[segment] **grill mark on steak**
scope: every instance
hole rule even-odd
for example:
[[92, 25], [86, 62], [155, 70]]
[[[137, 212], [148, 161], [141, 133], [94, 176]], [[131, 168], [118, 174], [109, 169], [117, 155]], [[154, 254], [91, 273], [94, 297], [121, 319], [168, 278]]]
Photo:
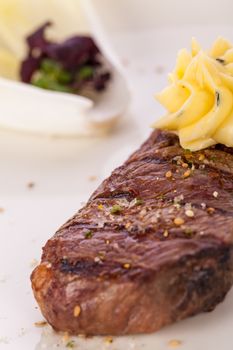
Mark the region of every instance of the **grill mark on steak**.
[[[110, 177], [103, 182], [80, 211], [57, 231], [54, 237], [48, 241], [43, 250], [42, 261], [32, 275], [32, 283], [35, 296], [46, 319], [57, 330], [67, 331], [71, 333], [100, 334], [122, 334], [152, 332], [170, 323], [201, 312], [211, 310], [223, 299], [233, 281], [233, 151], [218, 145], [199, 152], [191, 153], [181, 149], [177, 136], [171, 133], [157, 130], [150, 137], [123, 165], [115, 170]], [[73, 317], [73, 310], [76, 305], [80, 305], [81, 311], [79, 318]], [[122, 209], [114, 215], [111, 210], [116, 205]], [[193, 217], [186, 214], [188, 209], [193, 211]], [[179, 225], [174, 224], [177, 217], [181, 220]], [[187, 170], [189, 176], [183, 176]], [[172, 175], [166, 176], [169, 171]]]
[[[107, 262], [107, 264], [105, 264], [105, 268], [102, 267], [103, 261], [99, 262], [83, 260], [78, 261], [74, 264], [64, 259], [60, 262], [60, 266], [59, 268], [62, 273], [74, 274], [80, 277], [93, 278], [98, 277], [100, 282], [104, 279], [110, 279], [108, 278], [114, 279], [121, 278], [125, 275], [128, 280], [128, 274], [129, 274], [128, 270], [124, 268], [122, 264], [118, 263]], [[137, 277], [141, 274], [141, 268], [133, 267], [130, 271], [130, 279], [134, 280], [133, 279]], [[145, 281], [147, 275], [149, 277], [149, 271], [143, 273], [143, 278]]]

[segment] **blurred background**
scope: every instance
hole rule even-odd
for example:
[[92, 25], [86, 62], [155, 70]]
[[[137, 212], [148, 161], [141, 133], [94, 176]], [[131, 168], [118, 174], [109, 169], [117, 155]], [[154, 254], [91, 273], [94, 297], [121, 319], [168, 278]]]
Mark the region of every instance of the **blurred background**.
[[232, 25], [232, 20], [231, 12], [232, 8], [232, 1], [229, 0], [215, 1], [208, 0], [204, 1], [198, 0], [194, 1], [176, 0], [120, 0], [95, 0], [93, 4], [101, 17], [101, 20], [107, 27], [110, 31], [147, 30], [163, 27], [184, 27], [192, 25], [202, 26], [217, 25]]

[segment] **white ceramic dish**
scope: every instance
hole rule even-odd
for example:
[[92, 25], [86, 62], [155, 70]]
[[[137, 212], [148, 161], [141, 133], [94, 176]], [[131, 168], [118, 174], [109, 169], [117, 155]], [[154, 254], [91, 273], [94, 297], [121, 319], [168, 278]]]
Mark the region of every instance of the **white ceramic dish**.
[[[210, 43], [219, 33], [233, 40], [233, 27], [220, 24], [213, 26], [188, 26], [168, 28], [161, 25], [157, 28], [137, 32], [133, 31], [111, 33], [112, 43], [125, 66], [126, 75], [131, 83], [133, 98], [130, 112], [114, 134], [102, 138], [72, 139], [43, 138], [0, 131], [0, 158], [1, 162], [0, 183], [0, 207], [5, 209], [0, 215], [0, 350], [19, 350], [66, 349], [67, 340], [63, 343], [62, 337], [51, 332], [50, 327], [38, 328], [33, 324], [43, 319], [32, 296], [29, 279], [33, 261], [40, 258], [41, 248], [46, 241], [62, 223], [74, 213], [89, 196], [103, 178], [110, 174], [111, 170], [120, 163], [146, 138], [150, 131], [149, 126], [162, 111], [153, 98], [153, 94], [166, 84], [166, 75], [174, 64], [177, 48], [189, 45], [191, 35], [196, 36], [204, 46]], [[177, 348], [183, 350], [232, 350], [233, 300], [233, 291], [231, 291], [224, 302], [213, 313], [204, 314], [168, 327], [155, 334], [147, 336], [116, 338], [112, 344], [107, 344], [104, 338], [75, 339], [76, 349], [89, 350], [168, 350], [172, 348], [169, 342], [174, 339], [182, 342]], [[31, 188], [29, 182], [34, 182], [35, 186]]]
[[[129, 90], [125, 79], [120, 70], [119, 65], [116, 60], [109, 44], [98, 35], [99, 30], [95, 30], [96, 25], [99, 29], [98, 20], [95, 16], [88, 17], [83, 10], [81, 0], [72, 0], [68, 3], [64, 0], [41, 1], [38, 7], [38, 0], [31, 0], [29, 5], [26, 0], [3, 0], [0, 6], [5, 16], [0, 13], [0, 32], [3, 43], [0, 48], [9, 46], [9, 50], [17, 56], [20, 62], [25, 56], [26, 52], [24, 37], [48, 20], [53, 23], [53, 27], [48, 30], [53, 37], [63, 38], [84, 32], [91, 33], [89, 18], [92, 25], [93, 33], [112, 73], [112, 78], [105, 92], [96, 95], [94, 100], [77, 95], [45, 90], [16, 81], [0, 78], [0, 92], [1, 96], [0, 111], [0, 127], [41, 134], [65, 136], [96, 135], [105, 133], [113, 128], [129, 104]], [[15, 30], [15, 26], [19, 26], [19, 31]]]

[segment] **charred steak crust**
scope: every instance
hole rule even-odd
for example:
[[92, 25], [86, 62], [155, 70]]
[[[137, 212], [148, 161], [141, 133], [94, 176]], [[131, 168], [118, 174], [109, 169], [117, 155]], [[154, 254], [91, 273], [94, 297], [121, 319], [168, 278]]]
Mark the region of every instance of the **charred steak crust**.
[[56, 330], [69, 332], [73, 334], [109, 334], [114, 335], [153, 332], [168, 324], [203, 311], [210, 311], [223, 299], [233, 283], [233, 256], [232, 252], [233, 230], [233, 151], [225, 147], [217, 146], [198, 152], [192, 153], [181, 148], [177, 136], [168, 132], [156, 130], [143, 145], [96, 190], [86, 205], [55, 234], [45, 245], [41, 263], [33, 272], [31, 278], [33, 291], [44, 316]]

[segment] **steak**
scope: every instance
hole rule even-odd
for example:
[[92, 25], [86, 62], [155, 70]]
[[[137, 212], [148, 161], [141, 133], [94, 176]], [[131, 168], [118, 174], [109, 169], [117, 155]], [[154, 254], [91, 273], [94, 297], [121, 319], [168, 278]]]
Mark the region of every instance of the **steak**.
[[118, 168], [102, 183], [82, 209], [56, 232], [44, 247], [41, 263], [33, 272], [31, 278], [34, 294], [44, 316], [55, 330], [68, 332], [72, 334], [103, 335], [117, 335], [153, 332], [168, 324], [202, 312], [213, 310], [217, 304], [223, 300], [233, 281], [233, 149], [219, 145], [200, 151], [192, 153], [181, 148], [178, 138], [175, 134], [165, 131], [155, 130], [148, 139], [122, 166]]

